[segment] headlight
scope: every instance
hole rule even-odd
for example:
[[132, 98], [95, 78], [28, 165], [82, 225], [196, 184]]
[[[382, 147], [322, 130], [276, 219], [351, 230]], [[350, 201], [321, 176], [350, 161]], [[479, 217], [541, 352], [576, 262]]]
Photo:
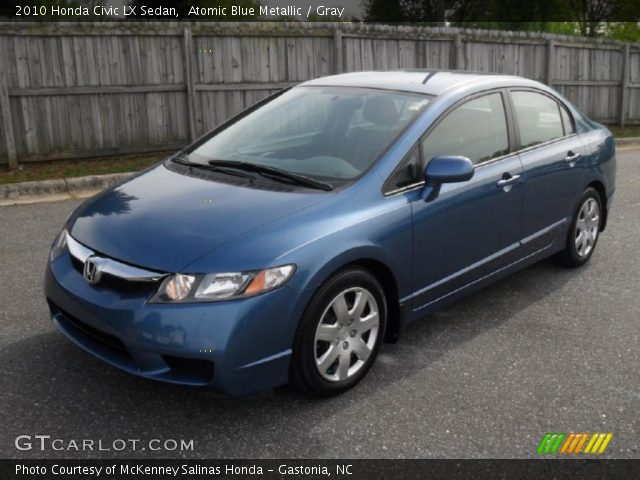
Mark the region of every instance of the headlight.
[[51, 248], [49, 257], [50, 261], [54, 260], [62, 254], [66, 248], [67, 244], [67, 230], [63, 229], [58, 235], [54, 241]]
[[295, 270], [295, 265], [286, 265], [258, 271], [209, 274], [201, 275], [174, 274], [169, 276], [164, 280], [155, 296], [149, 301], [153, 303], [177, 303], [208, 302], [252, 296], [272, 290], [285, 284], [291, 277]]

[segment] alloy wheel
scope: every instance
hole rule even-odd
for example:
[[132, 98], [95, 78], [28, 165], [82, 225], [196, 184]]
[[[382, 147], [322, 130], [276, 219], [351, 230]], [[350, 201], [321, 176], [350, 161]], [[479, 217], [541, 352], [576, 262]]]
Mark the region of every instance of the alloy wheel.
[[575, 244], [576, 252], [579, 258], [585, 258], [590, 254], [595, 244], [600, 225], [600, 209], [598, 203], [595, 198], [589, 197], [583, 204], [579, 211], [578, 217], [575, 228]]
[[314, 340], [315, 356], [316, 367], [324, 379], [334, 382], [339, 382], [349, 379], [363, 367], [371, 355], [376, 343], [379, 331], [380, 316], [378, 305], [373, 294], [365, 288], [355, 287], [344, 290], [333, 299], [325, 310], [317, 327]]

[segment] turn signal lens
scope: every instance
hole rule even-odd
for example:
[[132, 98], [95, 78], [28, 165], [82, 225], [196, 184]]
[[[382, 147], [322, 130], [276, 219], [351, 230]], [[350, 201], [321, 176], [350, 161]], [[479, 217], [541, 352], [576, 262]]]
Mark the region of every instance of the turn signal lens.
[[265, 270], [258, 272], [246, 289], [244, 293], [248, 295], [258, 294], [258, 293], [276, 288], [286, 282], [290, 277], [294, 270], [292, 265], [283, 266]]

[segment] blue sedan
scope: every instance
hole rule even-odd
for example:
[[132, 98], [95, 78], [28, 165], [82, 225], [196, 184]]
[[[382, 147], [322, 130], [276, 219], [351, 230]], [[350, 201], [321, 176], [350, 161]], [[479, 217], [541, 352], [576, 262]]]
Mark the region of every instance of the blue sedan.
[[549, 256], [572, 268], [587, 263], [604, 228], [615, 188], [615, 149], [611, 131], [591, 120], [555, 91], [537, 82], [517, 77], [442, 71], [356, 72], [316, 79], [279, 92], [239, 114], [173, 156], [86, 201], [70, 217], [52, 246], [45, 276], [45, 292], [55, 326], [73, 343], [109, 364], [139, 376], [180, 384], [205, 386], [235, 397], [291, 383], [310, 395], [329, 396], [348, 390], [366, 375], [384, 341], [397, 342], [405, 324], [513, 272]]

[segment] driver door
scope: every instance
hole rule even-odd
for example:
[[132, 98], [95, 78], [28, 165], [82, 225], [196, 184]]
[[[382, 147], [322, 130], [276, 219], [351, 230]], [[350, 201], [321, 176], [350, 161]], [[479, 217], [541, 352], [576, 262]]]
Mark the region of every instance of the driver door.
[[513, 140], [508, 127], [505, 92], [495, 91], [467, 99], [445, 114], [423, 138], [420, 145], [422, 170], [430, 159], [437, 155], [459, 155], [469, 158], [475, 165], [475, 175], [467, 182], [443, 184], [439, 196], [433, 201], [425, 202], [418, 191], [409, 192], [412, 197], [414, 258], [413, 269], [414, 290], [412, 305], [414, 310], [424, 308], [448, 297], [459, 289], [469, 285], [516, 260], [519, 255], [520, 218], [522, 211], [523, 189], [521, 183], [522, 165], [517, 154], [512, 153]]

